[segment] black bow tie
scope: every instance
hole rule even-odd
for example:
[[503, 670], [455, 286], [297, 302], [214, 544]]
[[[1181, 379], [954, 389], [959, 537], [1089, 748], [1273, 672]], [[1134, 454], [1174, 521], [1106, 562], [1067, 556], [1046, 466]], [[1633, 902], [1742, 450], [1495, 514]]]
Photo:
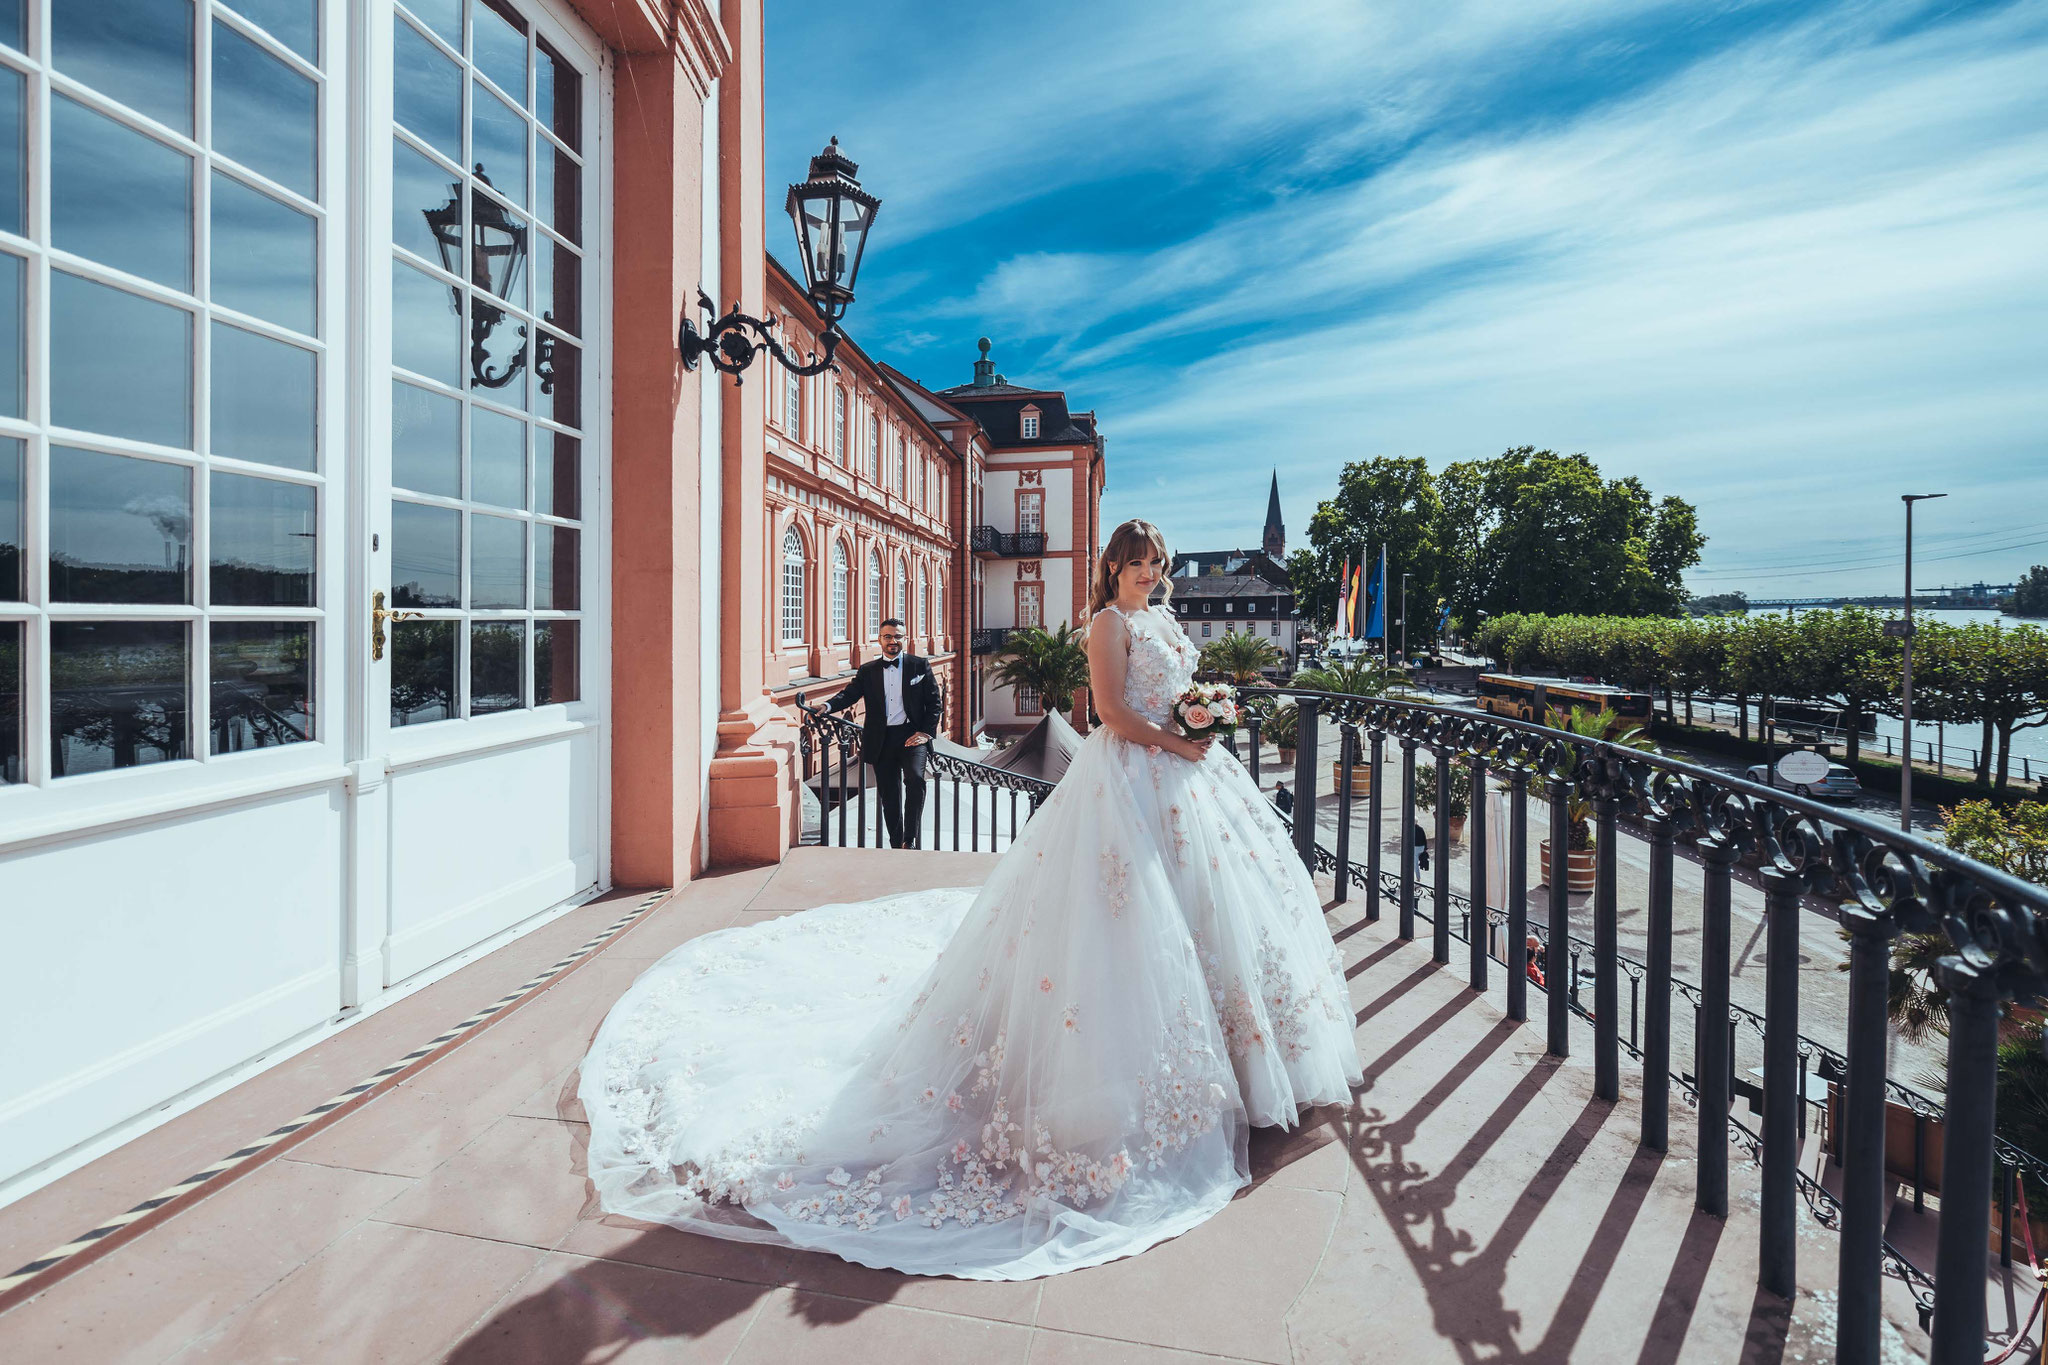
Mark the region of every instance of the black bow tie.
[[898, 667], [903, 661], [899, 658], [884, 661], [884, 668], [889, 669]]

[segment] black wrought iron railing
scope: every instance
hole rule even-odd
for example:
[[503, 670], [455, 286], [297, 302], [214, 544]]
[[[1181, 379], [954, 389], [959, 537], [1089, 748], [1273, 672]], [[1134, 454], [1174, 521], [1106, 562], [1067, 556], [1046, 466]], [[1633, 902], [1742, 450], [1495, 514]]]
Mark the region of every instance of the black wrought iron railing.
[[991, 654], [1001, 649], [1003, 645], [1012, 632], [1012, 628], [992, 628], [985, 627], [974, 629], [972, 633], [972, 653], [979, 655]]
[[971, 528], [970, 542], [973, 552], [1001, 556], [1038, 556], [1045, 553], [1047, 536], [1044, 532], [1006, 532], [990, 526], [981, 525]]
[[[2001, 1262], [2011, 1265], [2015, 1181], [2048, 1186], [2048, 1160], [1999, 1140], [1994, 1128], [2001, 1015], [2006, 1003], [2048, 994], [2048, 891], [1869, 817], [1649, 752], [1520, 721], [1419, 703], [1278, 688], [1247, 690], [1248, 744], [1229, 743], [1259, 780], [1262, 730], [1282, 703], [1291, 709], [1295, 811], [1316, 813], [1321, 792], [1335, 785], [1334, 849], [1318, 841], [1315, 815], [1291, 821], [1296, 851], [1310, 869], [1332, 875], [1339, 902], [1362, 890], [1368, 922], [1391, 900], [1403, 939], [1426, 922], [1435, 960], [1448, 965], [1459, 941], [1470, 986], [1484, 991], [1500, 965], [1509, 1017], [1526, 1021], [1530, 985], [1542, 992], [1548, 1051], [1569, 1056], [1575, 1023], [1591, 1030], [1595, 1093], [1619, 1099], [1624, 1061], [1642, 1070], [1641, 1144], [1666, 1149], [1675, 1080], [1697, 1123], [1696, 1207], [1714, 1217], [1728, 1214], [1731, 1148], [1741, 1145], [1760, 1165], [1759, 1287], [1784, 1299], [1793, 1296], [1799, 1205], [1838, 1232], [1837, 1359], [1878, 1361], [1883, 1277], [1896, 1276], [1914, 1293], [1940, 1365], [1981, 1362], [1987, 1337], [1986, 1282], [1993, 1208], [2001, 1219]], [[1935, 970], [1948, 1004], [1946, 1099], [1937, 1103], [1887, 1073], [1889, 942], [1901, 932], [1942, 934], [1950, 950]], [[1915, 1120], [1915, 1205], [1922, 1203], [1927, 1126], [1939, 1124], [1939, 1217], [1931, 1268], [1885, 1241], [1888, 1100], [1910, 1107]], [[1800, 1032], [1800, 927], [1807, 914], [1826, 914], [1849, 938], [1846, 1048], [1832, 1048]], [[848, 764], [858, 769], [859, 730], [842, 720], [811, 717], [804, 724], [807, 771], [839, 796], [818, 833], [823, 842], [848, 843], [848, 807], [861, 830], [864, 793], [847, 785]], [[975, 847], [981, 823], [960, 819], [961, 788], [1012, 802], [1011, 837], [1052, 787], [968, 760], [933, 755], [934, 788], [951, 786], [953, 847]], [[1468, 885], [1489, 887], [1488, 783], [1502, 788], [1506, 827], [1502, 904], [1479, 911], [1450, 885], [1452, 765], [1469, 775]], [[1570, 895], [1546, 895], [1547, 921], [1530, 921], [1530, 807], [1546, 819], [1550, 856], [1538, 886], [1569, 888], [1575, 813], [1592, 826], [1591, 940], [1573, 933]], [[1730, 999], [1732, 890], [1738, 866], [1762, 885], [1766, 976], [1760, 1010]], [[1620, 951], [1618, 865], [1624, 831], [1648, 846], [1643, 958]], [[1698, 982], [1673, 975], [1675, 860], [1682, 844], [1703, 871], [1697, 907]], [[1427, 890], [1415, 858], [1418, 753], [1434, 762], [1434, 860]], [[1840, 1174], [1838, 1196], [1800, 1167], [1801, 1146], [1818, 1123]], [[1396, 814], [1398, 865], [1383, 867], [1384, 816]], [[1355, 804], [1365, 802], [1365, 861], [1351, 858]], [[1689, 1027], [1690, 1065], [1675, 1065], [1674, 1012]], [[1736, 1067], [1745, 1043], [1761, 1054], [1761, 1079], [1750, 1083]], [[1808, 1089], [1817, 1072], [1826, 1098], [1816, 1104]], [[1319, 743], [1325, 723], [1336, 727], [1332, 750]], [[1745, 1099], [1755, 1126], [1732, 1112]]]
[[[1010, 843], [1054, 788], [1054, 784], [934, 750], [926, 759], [926, 795], [921, 832], [922, 848], [964, 851], [999, 851]], [[806, 782], [819, 803], [817, 828], [806, 831], [806, 842], [845, 847], [888, 847], [883, 809], [861, 761], [861, 728], [841, 716], [802, 713], [801, 746]], [[795, 699], [800, 709], [806, 700], [800, 692]]]

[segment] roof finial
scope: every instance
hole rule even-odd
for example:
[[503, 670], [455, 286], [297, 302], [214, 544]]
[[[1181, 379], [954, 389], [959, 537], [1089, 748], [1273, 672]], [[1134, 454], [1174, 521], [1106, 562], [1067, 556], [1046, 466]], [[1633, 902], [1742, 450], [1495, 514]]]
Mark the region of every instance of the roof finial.
[[976, 388], [988, 388], [998, 382], [994, 375], [994, 363], [990, 357], [991, 343], [990, 339], [984, 335], [978, 342], [980, 357], [974, 364], [974, 376], [972, 386]]

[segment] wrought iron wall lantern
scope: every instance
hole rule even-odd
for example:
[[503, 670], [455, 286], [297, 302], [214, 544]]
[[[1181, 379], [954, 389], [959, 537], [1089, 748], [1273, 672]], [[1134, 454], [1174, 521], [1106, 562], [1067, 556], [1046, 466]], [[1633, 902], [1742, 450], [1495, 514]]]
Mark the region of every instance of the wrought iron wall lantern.
[[[463, 221], [463, 186], [451, 183], [451, 199], [439, 208], [423, 210], [445, 271], [467, 277], [474, 288], [499, 298], [511, 299], [530, 250], [529, 228], [490, 196], [472, 186], [467, 232]], [[523, 324], [515, 328], [520, 344], [509, 363], [494, 371], [490, 363], [489, 339], [508, 316], [504, 309], [474, 295], [470, 302], [471, 386], [496, 390], [511, 384], [525, 366], [528, 329]], [[543, 331], [535, 345], [534, 371], [543, 394], [553, 392], [553, 339]], [[472, 171], [479, 186], [493, 186], [480, 163]], [[462, 290], [453, 290], [458, 316], [462, 305]]]
[[789, 186], [786, 207], [795, 228], [808, 299], [824, 327], [821, 353], [814, 350], [802, 364], [791, 357], [774, 335], [780, 322], [772, 312], [764, 320], [743, 314], [736, 303], [721, 317], [712, 299], [700, 289], [699, 302], [706, 319], [702, 332], [686, 315], [679, 325], [679, 347], [685, 368], [692, 371], [706, 357], [717, 371], [733, 375], [737, 384], [758, 353], [766, 350], [795, 375], [813, 375], [834, 367], [833, 358], [842, 336], [837, 324], [854, 298], [854, 286], [867, 237], [881, 202], [856, 180], [857, 165], [843, 155], [835, 137], [821, 153], [811, 159], [806, 182]]

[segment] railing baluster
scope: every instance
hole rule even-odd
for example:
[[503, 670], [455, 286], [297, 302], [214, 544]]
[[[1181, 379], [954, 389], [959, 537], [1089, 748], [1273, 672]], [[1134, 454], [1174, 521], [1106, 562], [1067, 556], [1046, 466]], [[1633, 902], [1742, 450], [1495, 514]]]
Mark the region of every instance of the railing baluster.
[[1011, 823], [1009, 835], [1010, 842], [1014, 843], [1018, 835], [1019, 828], [1018, 813], [1018, 790], [1011, 788], [1009, 798], [1009, 815]]
[[1353, 760], [1357, 742], [1357, 725], [1349, 719], [1340, 719], [1339, 727], [1340, 745], [1336, 848], [1335, 901], [1348, 902], [1352, 806]]
[[1432, 923], [1432, 957], [1438, 964], [1447, 964], [1450, 960], [1450, 812], [1451, 768], [1448, 749], [1433, 745], [1435, 784], [1435, 858], [1433, 864], [1434, 917]]
[[1949, 1042], [1940, 1193], [1942, 1203], [1936, 1257], [1936, 1301], [1932, 1329], [1931, 1365], [1976, 1365], [1984, 1359], [1986, 1332], [1985, 1279], [1990, 1216], [1999, 1016], [2003, 992], [1995, 972], [1972, 967], [1963, 957], [1947, 957], [1938, 966], [1935, 973], [1949, 993]]
[[1505, 870], [1507, 906], [1506, 985], [1508, 1018], [1519, 1022], [1527, 1020], [1528, 951], [1526, 862], [1527, 858], [1527, 795], [1529, 771], [1523, 763], [1517, 762], [1510, 767], [1508, 864]]
[[1367, 864], [1367, 905], [1366, 920], [1371, 923], [1380, 920], [1382, 821], [1381, 795], [1383, 776], [1382, 754], [1384, 741], [1384, 733], [1376, 727], [1371, 730], [1371, 751], [1368, 769]]
[[1570, 828], [1568, 804], [1573, 785], [1568, 778], [1550, 777], [1545, 784], [1550, 820], [1550, 858], [1547, 872], [1548, 926], [1545, 967], [1548, 998], [1547, 1023], [1548, 1027], [1547, 1052], [1558, 1057], [1569, 1056], [1569, 1009], [1577, 990], [1576, 963], [1570, 951], [1570, 917], [1568, 867]]
[[1402, 779], [1399, 815], [1399, 834], [1401, 857], [1399, 876], [1399, 938], [1411, 941], [1415, 936], [1416, 859], [1417, 851], [1414, 840], [1415, 822], [1415, 786], [1416, 774], [1415, 753], [1419, 742], [1416, 736], [1404, 733], [1399, 737], [1402, 750]]
[[1702, 1212], [1725, 1219], [1728, 1199], [1728, 1116], [1733, 1049], [1730, 1036], [1728, 1001], [1730, 953], [1731, 869], [1736, 851], [1732, 846], [1704, 841], [1700, 849], [1705, 865], [1702, 905], [1701, 996], [1695, 1039], [1695, 1075], [1699, 1091], [1696, 1207]]
[[961, 821], [960, 802], [960, 790], [963, 780], [956, 777], [953, 789], [952, 814], [952, 851], [960, 851], [960, 825]]
[[1617, 846], [1619, 838], [1617, 820], [1618, 800], [1605, 792], [1594, 799], [1596, 822], [1594, 914], [1594, 965], [1595, 1097], [1613, 1101], [1619, 1099], [1620, 1079], [1619, 1048]]
[[[867, 834], [867, 790], [864, 772], [858, 766], [855, 770], [859, 785], [856, 789], [857, 806], [855, 820], [857, 847], [864, 848], [868, 847]], [[861, 757], [857, 749], [856, 758]]]
[[1671, 818], [1652, 812], [1643, 820], [1650, 836], [1650, 857], [1647, 920], [1647, 1016], [1644, 1022], [1644, 1086], [1641, 1142], [1646, 1147], [1656, 1151], [1668, 1150], [1671, 1027], [1670, 1023], [1673, 916], [1672, 897], [1675, 837]]
[[977, 783], [970, 787], [970, 851], [979, 851], [979, 796], [981, 785]]
[[1488, 902], [1488, 861], [1486, 811], [1486, 760], [1483, 753], [1474, 753], [1470, 760], [1471, 794], [1467, 829], [1471, 850], [1468, 862], [1468, 879], [1471, 920], [1469, 926], [1469, 985], [1473, 990], [1484, 991], [1488, 988], [1491, 923]]
[[1298, 725], [1296, 763], [1296, 800], [1293, 821], [1294, 840], [1297, 853], [1312, 878], [1315, 874], [1318, 737], [1317, 728], [1319, 698], [1308, 696], [1297, 699]]
[[1798, 1165], [1797, 1106], [1804, 1102], [1797, 1092], [1799, 924], [1800, 883], [1794, 874], [1768, 864], [1764, 871], [1767, 952], [1762, 1137], [1762, 1194], [1759, 1253], [1759, 1284], [1765, 1290], [1789, 1301], [1795, 1293]]
[[1851, 904], [1842, 914], [1851, 934], [1847, 1018], [1847, 1044], [1841, 1129], [1831, 1136], [1842, 1165], [1837, 1352], [1842, 1365], [1873, 1365], [1881, 1358], [1882, 1243], [1885, 1172], [1885, 1078], [1888, 1037], [1887, 1002], [1892, 921]]
[[1257, 712], [1249, 712], [1248, 716], [1249, 740], [1250, 744], [1249, 771], [1253, 786], [1257, 788], [1261, 786], [1261, 721]]

